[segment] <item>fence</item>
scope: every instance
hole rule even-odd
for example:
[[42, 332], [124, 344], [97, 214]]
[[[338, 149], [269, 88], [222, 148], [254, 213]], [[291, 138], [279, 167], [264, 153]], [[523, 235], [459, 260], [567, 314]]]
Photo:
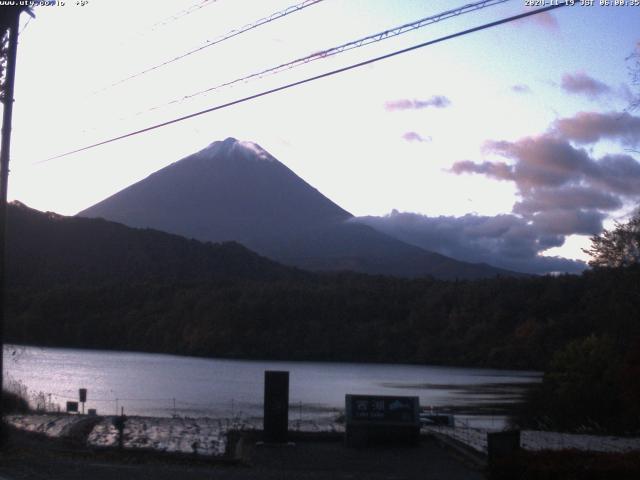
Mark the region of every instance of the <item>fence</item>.
[[[249, 402], [231, 398], [221, 402], [197, 402], [185, 400], [175, 397], [122, 397], [115, 395], [110, 398], [94, 397], [89, 389], [85, 409], [95, 408], [99, 415], [119, 415], [123, 413], [129, 416], [140, 416], [186, 418], [208, 417], [226, 419], [235, 423], [261, 424], [263, 413], [263, 401]], [[294, 398], [289, 402], [289, 418], [290, 428], [297, 430], [336, 428], [336, 420], [344, 414], [341, 409], [306, 403]], [[9, 379], [7, 383], [8, 388], [27, 400], [35, 411], [44, 413], [51, 412], [63, 412], [67, 401], [79, 401], [78, 395], [56, 392], [29, 392], [28, 388], [20, 381]]]

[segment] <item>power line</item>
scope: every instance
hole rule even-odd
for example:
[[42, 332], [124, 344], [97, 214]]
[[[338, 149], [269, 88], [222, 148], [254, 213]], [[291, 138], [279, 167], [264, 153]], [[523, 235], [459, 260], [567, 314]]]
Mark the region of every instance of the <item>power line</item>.
[[361, 47], [387, 39], [454, 17], [506, 2], [511, 0], [482, 0], [449, 10], [405, 24], [327, 49], [270, 68], [207, 88], [136, 112], [130, 115], [121, 116], [117, 121], [123, 121], [143, 115], [196, 97], [226, 87], [242, 82], [262, 78], [268, 75], [273, 75], [314, 61], [323, 59], [353, 49]]
[[[174, 14], [168, 16], [150, 25], [135, 32], [125, 36], [128, 39], [121, 39], [118, 43], [119, 46], [126, 45], [129, 41], [133, 40], [137, 37], [143, 37], [147, 36], [147, 33], [156, 31], [161, 27], [165, 26], [199, 10], [218, 2], [218, 0], [200, 0], [199, 2]], [[95, 95], [112, 87], [111, 85], [106, 85], [90, 93]]]
[[151, 30], [154, 30], [159, 27], [166, 25], [171, 21], [175, 21], [210, 5], [211, 5], [219, 0], [201, 0], [196, 4], [192, 5], [192, 6], [182, 10], [157, 22], [151, 26]]
[[384, 40], [415, 30], [419, 29], [437, 22], [492, 6], [504, 3], [511, 0], [483, 0], [450, 10], [439, 13], [419, 20], [386, 30], [318, 52], [254, 73], [201, 90], [170, 101], [166, 103], [137, 112], [132, 116], [138, 116], [171, 105], [226, 87], [253, 79], [261, 78], [298, 67], [311, 62], [322, 59]]
[[545, 7], [505, 18], [438, 38], [357, 63], [280, 86], [209, 108], [141, 129], [60, 154], [34, 163], [39, 164], [47, 162], [101, 146], [110, 143], [144, 133], [215, 111], [219, 110], [304, 84], [378, 62], [390, 58], [422, 48], [473, 33], [532, 16], [541, 13], [567, 6], [567, 2]]
[[281, 18], [323, 1], [324, 0], [305, 0], [298, 4], [290, 6], [281, 11], [275, 12], [268, 16], [255, 21], [240, 28], [232, 30], [212, 40], [207, 40], [205, 44], [175, 57], [126, 77], [94, 93], [97, 93], [119, 85], [125, 82], [173, 63], [205, 49], [244, 33]]

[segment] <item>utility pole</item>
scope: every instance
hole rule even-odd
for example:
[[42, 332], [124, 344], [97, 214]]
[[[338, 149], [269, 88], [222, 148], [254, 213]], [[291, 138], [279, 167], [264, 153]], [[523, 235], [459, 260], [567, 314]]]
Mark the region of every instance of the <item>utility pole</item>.
[[[11, 133], [12, 127], [12, 116], [14, 97], [14, 88], [20, 13], [27, 7], [5, 7], [2, 11], [2, 22], [0, 34], [8, 33], [8, 44], [3, 101], [4, 106], [1, 132], [0, 155], [0, 391], [4, 390], [4, 377], [3, 372], [4, 360], [3, 355], [6, 294], [6, 238], [7, 216], [7, 199]], [[0, 401], [0, 429], [4, 430], [4, 409]], [[4, 446], [4, 432], [0, 432], [0, 446]]]

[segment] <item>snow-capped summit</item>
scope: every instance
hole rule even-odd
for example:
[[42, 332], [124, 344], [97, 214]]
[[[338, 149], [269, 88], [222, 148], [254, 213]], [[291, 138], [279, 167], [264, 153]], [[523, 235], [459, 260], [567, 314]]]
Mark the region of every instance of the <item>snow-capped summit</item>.
[[211, 157], [218, 155], [234, 155], [241, 156], [247, 160], [257, 160], [278, 161], [260, 146], [254, 142], [237, 140], [237, 138], [229, 137], [222, 141], [216, 141], [197, 153], [200, 155]]
[[252, 154], [260, 160], [275, 161], [275, 158], [270, 155], [270, 154], [257, 144], [252, 142], [246, 141], [240, 141], [235, 144], [246, 151], [245, 152]]

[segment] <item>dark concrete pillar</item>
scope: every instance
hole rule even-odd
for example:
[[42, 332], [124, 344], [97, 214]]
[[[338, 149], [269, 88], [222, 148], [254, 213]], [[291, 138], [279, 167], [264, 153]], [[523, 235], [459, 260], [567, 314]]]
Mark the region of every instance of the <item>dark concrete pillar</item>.
[[289, 371], [265, 371], [264, 392], [264, 441], [267, 443], [287, 443], [288, 423], [289, 391]]
[[520, 450], [520, 430], [513, 430], [511, 431], [507, 431], [487, 433], [488, 459], [490, 464], [493, 464], [497, 460], [511, 457]]

